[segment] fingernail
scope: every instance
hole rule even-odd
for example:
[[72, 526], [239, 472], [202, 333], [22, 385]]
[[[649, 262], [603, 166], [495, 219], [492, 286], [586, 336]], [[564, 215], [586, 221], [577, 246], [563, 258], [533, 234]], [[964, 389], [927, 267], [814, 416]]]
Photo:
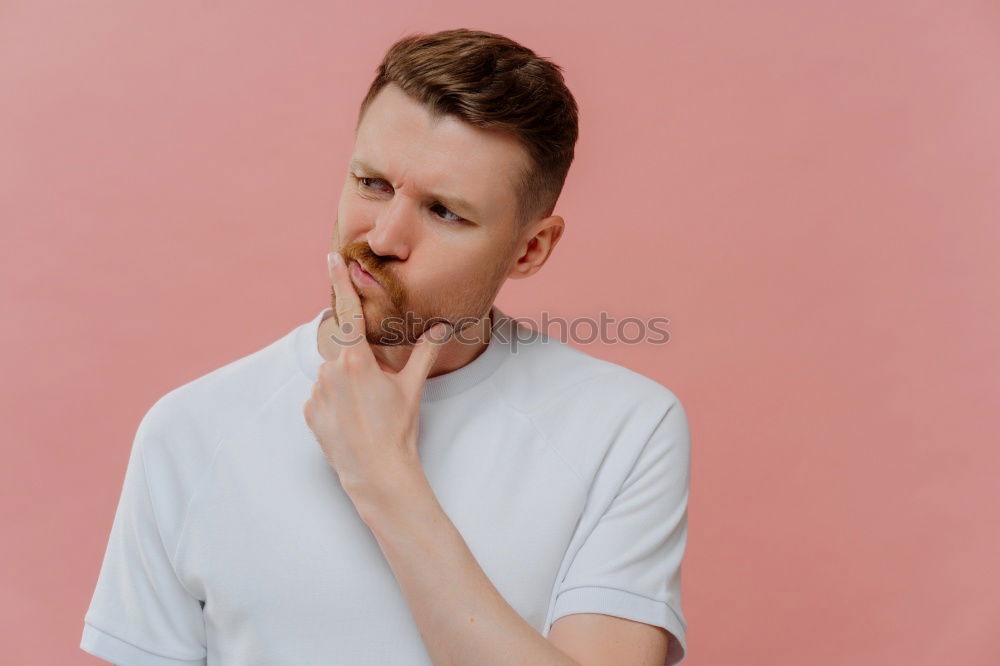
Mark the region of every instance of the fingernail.
[[334, 251], [328, 254], [328, 266], [332, 267], [336, 264], [342, 263], [342, 258], [339, 252]]

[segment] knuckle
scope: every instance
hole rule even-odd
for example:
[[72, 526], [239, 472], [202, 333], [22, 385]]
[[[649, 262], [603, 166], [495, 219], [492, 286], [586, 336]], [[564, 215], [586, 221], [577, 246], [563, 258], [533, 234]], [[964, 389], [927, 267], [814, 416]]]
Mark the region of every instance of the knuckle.
[[353, 347], [349, 347], [342, 350], [340, 355], [342, 362], [345, 371], [353, 373], [359, 368], [359, 358]]

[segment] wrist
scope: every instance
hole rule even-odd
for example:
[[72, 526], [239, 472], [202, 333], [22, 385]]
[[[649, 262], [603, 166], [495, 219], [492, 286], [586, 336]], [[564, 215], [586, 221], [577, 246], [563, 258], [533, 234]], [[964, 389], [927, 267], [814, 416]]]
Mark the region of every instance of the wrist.
[[352, 501], [360, 517], [369, 527], [389, 521], [396, 520], [426, 492], [432, 492], [422, 467], [418, 465], [402, 465], [392, 470], [382, 470], [377, 479], [345, 485], [345, 490]]

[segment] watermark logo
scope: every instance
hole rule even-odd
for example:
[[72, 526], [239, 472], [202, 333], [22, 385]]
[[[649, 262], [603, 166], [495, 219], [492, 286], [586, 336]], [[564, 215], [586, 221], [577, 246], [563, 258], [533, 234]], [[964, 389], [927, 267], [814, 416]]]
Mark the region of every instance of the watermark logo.
[[[529, 317], [516, 318], [507, 316], [494, 319], [491, 335], [499, 342], [517, 349], [518, 344], [550, 342], [554, 339], [564, 343], [587, 344], [663, 345], [670, 341], [670, 333], [667, 327], [671, 320], [665, 317], [640, 318], [632, 316], [618, 319], [602, 311], [597, 318], [587, 316], [567, 319], [543, 311], [539, 320]], [[370, 327], [365, 336], [369, 343], [389, 346], [414, 344], [421, 333], [437, 323], [444, 322], [453, 325], [452, 338], [464, 344], [480, 344], [482, 339], [477, 317], [468, 317], [452, 322], [440, 317], [425, 319], [408, 312], [405, 317], [384, 317], [372, 331]], [[329, 337], [340, 345], [354, 344], [358, 339], [342, 339], [338, 328]], [[345, 333], [350, 336], [352, 323], [345, 322]]]

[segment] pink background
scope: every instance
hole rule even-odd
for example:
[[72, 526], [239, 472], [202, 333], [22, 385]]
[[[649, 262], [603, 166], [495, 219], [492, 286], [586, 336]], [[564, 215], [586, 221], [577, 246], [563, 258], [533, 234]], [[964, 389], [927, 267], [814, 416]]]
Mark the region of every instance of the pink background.
[[1000, 659], [1000, 487], [996, 436], [1000, 211], [1000, 9], [995, 2], [832, 2], [615, 3], [614, 9], [518, 0], [474, 9], [465, 2], [7, 2], [0, 7], [0, 204], [2, 208], [3, 490], [3, 662], [23, 664], [99, 663], [78, 647], [138, 420], [159, 396], [185, 382], [258, 349], [315, 315], [328, 302], [325, 255], [358, 105], [385, 48], [405, 33], [468, 26], [506, 34], [561, 64], [581, 108], [581, 140], [560, 205], [569, 230], [541, 274], [506, 286], [497, 304], [516, 317], [669, 316], [671, 339], [665, 346], [583, 345], [591, 353], [640, 371], [670, 387], [685, 402], [693, 434], [693, 475], [683, 605], [689, 624], [689, 665], [996, 664]]

